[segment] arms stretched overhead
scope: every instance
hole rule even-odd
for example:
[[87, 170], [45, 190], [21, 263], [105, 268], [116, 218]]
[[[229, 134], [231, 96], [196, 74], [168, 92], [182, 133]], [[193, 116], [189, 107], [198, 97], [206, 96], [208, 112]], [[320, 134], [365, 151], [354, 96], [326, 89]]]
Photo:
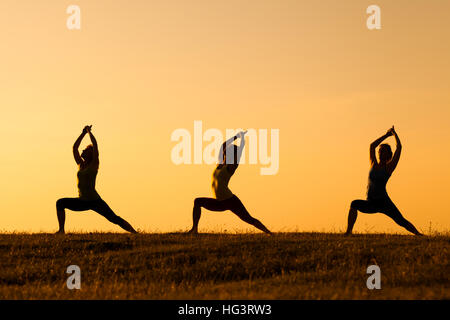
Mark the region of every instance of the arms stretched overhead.
[[[248, 131], [241, 131], [236, 135], [232, 137], [223, 143], [220, 149], [218, 162], [220, 166], [221, 165], [227, 164], [227, 168], [232, 174], [237, 169], [243, 150], [245, 146], [245, 135]], [[240, 137], [241, 140], [240, 145], [236, 146], [233, 142]]]
[[396, 140], [396, 149], [394, 154], [391, 160], [387, 163], [387, 167], [390, 172], [392, 173], [395, 169], [399, 161], [401, 153], [402, 147], [401, 142], [393, 126], [390, 130], [394, 136]]
[[[224, 162], [224, 152], [226, 155], [226, 151], [232, 144], [233, 146], [233, 142], [239, 138], [241, 139], [241, 142], [239, 146], [235, 146], [237, 147], [237, 161], [239, 164], [239, 160], [242, 154], [244, 146], [245, 146], [245, 135], [248, 131], [242, 131], [240, 132], [223, 143], [220, 149], [218, 160], [219, 164], [223, 164]], [[226, 164], [235, 164], [229, 159]]]
[[395, 127], [393, 127], [388, 130], [386, 134], [377, 139], [373, 142], [371, 143], [370, 148], [370, 160], [372, 165], [379, 165], [379, 164], [376, 157], [376, 153], [375, 151], [378, 146], [387, 138], [391, 136], [394, 136], [396, 140], [396, 150], [393, 156], [386, 164], [388, 171], [392, 173], [395, 169], [399, 161], [402, 147], [400, 140], [394, 128]]
[[86, 135], [88, 126], [85, 126], [82, 132], [75, 142], [73, 146], [73, 153], [75, 161], [78, 165], [82, 164], [83, 161], [78, 150], [82, 140], [83, 140], [84, 136]]
[[98, 161], [99, 157], [99, 154], [97, 141], [93, 134], [92, 134], [91, 130], [92, 126], [89, 126], [87, 131], [88, 131], [89, 136], [92, 143], [93, 149], [93, 159], [94, 161]]
[[378, 162], [376, 156], [376, 148], [387, 138], [392, 135], [391, 130], [390, 128], [387, 133], [379, 138], [372, 142], [370, 146], [370, 160], [372, 165], [378, 165]]
[[82, 154], [81, 157], [79, 151], [80, 150], [78, 150], [81, 143], [81, 142], [86, 134], [89, 134], [92, 144], [92, 156], [91, 160], [95, 163], [98, 163], [99, 155], [97, 142], [91, 131], [92, 126], [85, 126], [82, 132], [75, 142], [73, 146], [73, 153], [75, 161], [78, 165], [85, 165], [85, 160]]

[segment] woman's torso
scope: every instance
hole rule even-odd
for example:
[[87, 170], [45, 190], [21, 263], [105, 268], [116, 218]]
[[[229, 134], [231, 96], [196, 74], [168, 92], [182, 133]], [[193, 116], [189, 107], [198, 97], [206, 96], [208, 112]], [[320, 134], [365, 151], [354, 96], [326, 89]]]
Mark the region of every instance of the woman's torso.
[[96, 200], [101, 198], [95, 189], [96, 178], [98, 170], [98, 168], [94, 166], [89, 166], [85, 168], [80, 168], [77, 174], [78, 180], [78, 189], [80, 198], [86, 200]]
[[390, 177], [390, 173], [386, 169], [385, 167], [373, 165], [369, 173], [369, 179], [367, 191], [367, 199], [378, 199], [388, 197], [387, 193], [386, 188], [387, 183]]
[[216, 199], [220, 200], [224, 200], [232, 197], [234, 195], [228, 187], [228, 184], [232, 175], [227, 168], [227, 164], [224, 165], [218, 165], [213, 173], [212, 186]]

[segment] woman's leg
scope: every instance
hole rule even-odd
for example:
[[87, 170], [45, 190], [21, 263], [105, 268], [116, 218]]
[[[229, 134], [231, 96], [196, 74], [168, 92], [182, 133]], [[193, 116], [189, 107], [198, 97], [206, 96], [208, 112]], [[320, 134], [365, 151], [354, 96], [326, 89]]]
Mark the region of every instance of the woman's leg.
[[227, 200], [225, 200], [221, 201], [213, 198], [206, 198], [202, 197], [204, 198], [197, 198], [194, 200], [193, 215], [193, 226], [189, 233], [198, 233], [198, 226], [201, 215], [201, 208], [203, 207], [208, 210], [213, 211], [224, 211], [228, 209], [229, 209], [227, 205]]
[[348, 219], [348, 223], [347, 230], [345, 234], [348, 235], [352, 234], [352, 231], [357, 218], [357, 209], [352, 206], [351, 206], [349, 210]]
[[395, 205], [390, 199], [385, 209], [381, 212], [387, 215], [391, 218], [399, 225], [404, 228], [408, 231], [416, 235], [422, 235], [415, 227], [415, 226], [403, 217], [401, 213]]
[[64, 198], [60, 199], [56, 202], [57, 214], [59, 226], [59, 231], [56, 233], [64, 234], [65, 232], [65, 209], [68, 209], [74, 211], [82, 211], [89, 210], [89, 203], [78, 198]]
[[106, 202], [102, 200], [96, 200], [94, 204], [91, 209], [104, 217], [111, 222], [118, 225], [123, 229], [131, 233], [137, 233], [137, 231], [125, 220], [119, 216], [114, 213], [112, 209], [108, 206]]
[[260, 230], [266, 233], [271, 234], [271, 231], [266, 228], [260, 221], [250, 215], [249, 213], [238, 197], [234, 196], [232, 199], [232, 207], [229, 209], [234, 213], [242, 220], [254, 226]]
[[352, 234], [352, 231], [357, 218], [357, 215], [358, 211], [365, 213], [373, 213], [377, 212], [377, 209], [373, 202], [366, 200], [354, 200], [351, 204], [349, 211], [348, 218], [348, 223], [347, 230], [345, 234], [348, 235]]

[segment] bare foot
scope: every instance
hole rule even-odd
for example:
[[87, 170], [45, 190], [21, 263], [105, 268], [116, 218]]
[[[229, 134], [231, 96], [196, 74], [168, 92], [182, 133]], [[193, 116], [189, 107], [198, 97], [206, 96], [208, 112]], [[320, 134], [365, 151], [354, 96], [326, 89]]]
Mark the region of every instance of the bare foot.
[[56, 232], [55, 235], [61, 234], [65, 234], [65, 231], [64, 230], [60, 230]]

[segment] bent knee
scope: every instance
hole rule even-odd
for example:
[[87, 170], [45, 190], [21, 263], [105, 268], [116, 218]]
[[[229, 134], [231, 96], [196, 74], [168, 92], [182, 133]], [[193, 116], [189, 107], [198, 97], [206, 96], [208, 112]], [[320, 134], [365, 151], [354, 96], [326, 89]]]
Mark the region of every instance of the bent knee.
[[353, 209], [357, 209], [358, 207], [358, 202], [360, 201], [356, 200], [353, 200], [350, 205], [351, 208]]
[[201, 207], [203, 202], [201, 198], [196, 198], [194, 201], [194, 207]]
[[64, 199], [58, 199], [56, 202], [56, 206], [57, 210], [61, 210], [65, 209], [65, 204]]

